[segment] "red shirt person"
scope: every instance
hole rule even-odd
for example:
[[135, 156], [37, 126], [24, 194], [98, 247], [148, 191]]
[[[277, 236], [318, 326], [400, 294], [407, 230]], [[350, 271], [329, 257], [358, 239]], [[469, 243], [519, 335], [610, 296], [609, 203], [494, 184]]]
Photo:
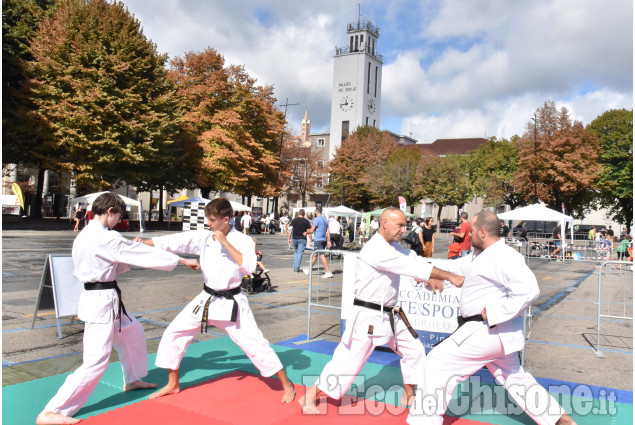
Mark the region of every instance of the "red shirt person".
[[460, 239], [459, 244], [461, 248], [461, 256], [465, 256], [471, 251], [470, 223], [468, 219], [468, 214], [465, 212], [461, 212], [460, 218], [462, 223], [458, 232], [451, 232], [449, 236], [454, 236]]

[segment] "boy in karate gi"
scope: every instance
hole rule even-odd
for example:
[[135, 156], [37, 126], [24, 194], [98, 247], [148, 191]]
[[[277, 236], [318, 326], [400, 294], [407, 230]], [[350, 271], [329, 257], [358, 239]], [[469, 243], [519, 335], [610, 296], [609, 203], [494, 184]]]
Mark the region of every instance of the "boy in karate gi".
[[79, 300], [78, 318], [85, 322], [83, 364], [72, 374], [68, 376], [62, 386], [36, 419], [37, 425], [64, 424], [74, 424], [81, 421], [71, 417], [83, 406], [107, 368], [113, 345], [118, 352], [124, 375], [123, 391], [147, 388], [153, 388], [158, 385], [140, 380], [147, 375], [147, 349], [143, 325], [131, 314], [127, 313], [123, 304], [120, 290], [115, 279], [119, 275], [129, 270], [129, 265], [162, 270], [172, 270], [179, 262], [195, 270], [199, 268], [197, 260], [187, 259], [123, 238], [119, 233], [110, 229], [119, 223], [122, 212], [127, 208], [120, 196], [114, 193], [103, 193], [92, 204], [93, 218], [79, 234], [73, 243], [72, 254], [74, 265], [74, 275], [85, 284]]
[[[444, 285], [438, 280], [447, 280], [460, 287], [464, 278], [431, 266], [424, 257], [420, 257], [413, 251], [401, 247], [400, 242], [406, 226], [406, 218], [403, 212], [396, 208], [387, 208], [380, 217], [378, 232], [366, 243], [357, 260], [354, 288], [355, 296], [353, 311], [346, 323], [346, 328], [341, 340], [334, 352], [332, 360], [327, 363], [318, 380], [298, 401], [306, 414], [320, 414], [316, 404], [317, 397], [321, 392], [334, 399], [341, 399], [363, 367], [376, 346], [388, 344], [401, 356], [401, 367], [404, 383], [404, 392], [400, 403], [410, 405], [414, 397], [414, 385], [421, 383], [419, 378], [425, 362], [425, 349], [406, 319], [405, 314], [394, 306], [397, 304], [400, 275], [410, 276], [419, 281], [429, 282], [425, 285], [442, 291]], [[336, 381], [335, 385], [329, 386], [329, 377], [334, 377]]]
[[171, 323], [164, 333], [157, 352], [156, 365], [161, 368], [168, 369], [168, 384], [149, 398], [155, 398], [179, 392], [179, 366], [187, 347], [194, 336], [200, 332], [205, 332], [208, 324], [226, 330], [231, 339], [244, 351], [265, 378], [276, 374], [282, 384], [284, 392], [281, 402], [290, 403], [295, 397], [294, 388], [288, 378], [278, 357], [257, 326], [246, 296], [241, 291], [240, 285], [243, 276], [254, 272], [256, 265], [255, 245], [252, 238], [237, 231], [230, 225], [229, 220], [233, 214], [230, 202], [223, 198], [217, 198], [205, 206], [205, 213], [211, 231], [203, 230], [189, 231], [145, 240], [144, 243], [167, 251], [199, 255], [204, 282], [203, 291], [188, 304]]

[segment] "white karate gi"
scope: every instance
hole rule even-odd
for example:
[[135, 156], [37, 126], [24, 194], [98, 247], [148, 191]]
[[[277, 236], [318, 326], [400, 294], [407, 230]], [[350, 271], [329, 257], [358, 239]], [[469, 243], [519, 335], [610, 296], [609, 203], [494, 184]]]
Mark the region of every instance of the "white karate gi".
[[[420, 373], [424, 366], [425, 352], [423, 344], [412, 336], [400, 317], [395, 320], [396, 336], [390, 327], [389, 313], [358, 306], [352, 306], [351, 316], [347, 318], [345, 331], [340, 342], [334, 352], [332, 360], [327, 363], [318, 380], [318, 388], [334, 399], [340, 399], [346, 392], [364, 365], [376, 346], [387, 344], [395, 349], [401, 358], [401, 367], [404, 384], [421, 384]], [[360, 252], [357, 260], [354, 290], [356, 299], [386, 306], [397, 305], [400, 276], [405, 275], [424, 281], [428, 281], [433, 267], [411, 250], [402, 248], [397, 242], [389, 243], [378, 233], [371, 238]], [[334, 376], [337, 383], [329, 382], [329, 376]]]
[[[147, 352], [145, 335], [142, 326], [130, 311], [119, 320], [118, 313], [119, 299], [115, 289], [106, 290], [82, 290], [79, 301], [78, 312], [79, 319], [85, 322], [83, 342], [83, 364], [69, 377], [44, 409], [67, 416], [73, 416], [84, 404], [107, 368], [113, 345], [117, 351], [122, 365], [125, 385], [147, 376]], [[109, 230], [96, 220], [91, 220], [73, 242], [72, 255], [74, 263], [74, 274], [81, 282], [106, 282], [115, 280], [117, 276], [129, 270], [128, 265], [165, 270], [171, 270], [177, 265], [179, 257], [143, 244], [125, 239], [118, 232]]]
[[[243, 255], [243, 264], [239, 266], [220, 242], [214, 240], [212, 231], [202, 230], [184, 232], [152, 239], [155, 247], [172, 252], [198, 255], [205, 285], [217, 291], [223, 291], [239, 287], [244, 276], [254, 272], [256, 265], [255, 245], [252, 238], [233, 229], [227, 235], [227, 241]], [[230, 322], [233, 304], [233, 300], [221, 297], [211, 296], [208, 315], [208, 324], [226, 330], [231, 339], [244, 351], [264, 377], [272, 376], [283, 368], [277, 355], [259, 329], [252, 313], [246, 296], [242, 292], [233, 296], [238, 303], [238, 313], [236, 322]], [[205, 304], [211, 295], [202, 290], [174, 319], [163, 334], [156, 357], [156, 365], [162, 368], [175, 370], [179, 368], [180, 363], [192, 338], [200, 332], [202, 316]]]
[[[417, 398], [408, 418], [408, 424], [442, 425], [443, 416], [457, 384], [466, 379], [482, 367], [486, 365], [499, 384], [509, 390], [510, 386], [519, 386], [526, 390], [531, 388], [545, 400], [549, 400], [549, 409], [539, 412], [527, 411], [524, 397], [515, 390], [508, 392], [516, 403], [538, 424], [553, 424], [565, 413], [563, 409], [535, 379], [520, 366], [517, 352], [524, 347], [525, 339], [523, 331], [523, 313], [539, 295], [539, 289], [533, 272], [526, 265], [523, 257], [501, 239], [484, 250], [475, 249], [470, 255], [447, 263], [448, 271], [465, 276], [460, 298], [460, 310], [463, 317], [479, 315], [486, 306], [487, 321], [467, 322], [448, 338], [428, 353], [425, 370], [421, 372], [424, 380], [423, 391], [416, 394]], [[424, 415], [416, 409], [421, 405], [421, 397], [438, 392], [445, 395], [443, 400], [437, 400], [441, 405], [434, 415]]]

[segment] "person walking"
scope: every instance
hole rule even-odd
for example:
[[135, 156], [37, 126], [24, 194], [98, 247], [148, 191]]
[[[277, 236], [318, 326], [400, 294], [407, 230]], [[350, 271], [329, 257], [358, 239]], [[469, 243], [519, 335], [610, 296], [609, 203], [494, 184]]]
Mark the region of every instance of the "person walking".
[[[550, 394], [520, 365], [518, 352], [524, 348], [523, 313], [540, 294], [536, 278], [525, 262], [524, 257], [500, 239], [498, 218], [492, 211], [479, 212], [472, 220], [470, 230], [474, 254], [443, 264], [452, 273], [465, 276], [460, 298], [459, 328], [429, 352], [423, 370], [423, 390], [416, 393], [414, 405], [407, 419], [409, 425], [441, 425], [456, 385], [485, 366], [489, 369], [498, 384], [504, 386], [515, 403], [537, 423], [543, 425], [571, 425], [576, 424]], [[525, 396], [530, 395], [543, 403], [539, 409], [528, 409]]]
[[[328, 221], [322, 214], [322, 207], [316, 207], [315, 212], [315, 217], [313, 220], [312, 226], [308, 232], [309, 235], [314, 235], [313, 240], [315, 250], [324, 250], [331, 247], [330, 234], [328, 230]], [[325, 269], [325, 274], [322, 275], [323, 278], [332, 278], [333, 276], [330, 270], [325, 254], [319, 254], [320, 259]], [[303, 269], [305, 274], [309, 275], [310, 271], [317, 260], [317, 256], [312, 256], [310, 267]]]
[[79, 203], [75, 212], [74, 217], [75, 224], [74, 228], [74, 232], [78, 232], [79, 231], [79, 227], [84, 218], [85, 212], [82, 207], [82, 203]]
[[249, 229], [252, 222], [251, 213], [249, 212], [245, 212], [241, 219], [241, 223], [243, 230], [243, 234], [247, 235], [248, 233], [249, 235]]
[[301, 272], [300, 268], [302, 259], [302, 256], [307, 244], [307, 234], [312, 224], [304, 217], [305, 213], [305, 209], [300, 209], [297, 216], [292, 220], [288, 236], [289, 241], [292, 245], [294, 250], [294, 261], [293, 266], [294, 272]]
[[337, 216], [328, 218], [328, 230], [330, 237], [331, 245], [332, 249], [341, 249], [342, 238], [341, 235], [341, 225]]

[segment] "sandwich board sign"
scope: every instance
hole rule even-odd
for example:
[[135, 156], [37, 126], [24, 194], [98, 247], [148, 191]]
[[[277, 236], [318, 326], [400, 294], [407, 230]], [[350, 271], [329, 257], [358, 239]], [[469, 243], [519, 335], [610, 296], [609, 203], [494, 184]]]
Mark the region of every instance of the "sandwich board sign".
[[46, 309], [55, 308], [58, 333], [59, 338], [62, 339], [61, 324], [60, 319], [66, 317], [71, 317], [71, 322], [78, 313], [79, 298], [83, 288], [83, 282], [81, 282], [73, 275], [74, 265], [71, 255], [65, 254], [49, 254], [46, 259], [42, 275], [37, 299], [35, 305], [31, 329], [33, 330], [38, 311], [41, 309]]

